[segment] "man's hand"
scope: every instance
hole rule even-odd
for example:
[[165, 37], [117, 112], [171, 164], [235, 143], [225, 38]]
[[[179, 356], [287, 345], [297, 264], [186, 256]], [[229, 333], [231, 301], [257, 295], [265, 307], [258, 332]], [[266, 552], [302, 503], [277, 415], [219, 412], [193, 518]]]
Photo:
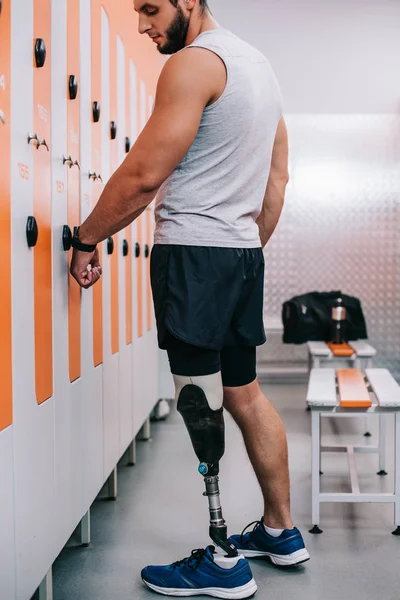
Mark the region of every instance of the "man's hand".
[[99, 255], [97, 247], [93, 253], [82, 252], [74, 249], [70, 268], [70, 272], [81, 287], [87, 289], [94, 285], [100, 278], [102, 273], [102, 268], [99, 262]]

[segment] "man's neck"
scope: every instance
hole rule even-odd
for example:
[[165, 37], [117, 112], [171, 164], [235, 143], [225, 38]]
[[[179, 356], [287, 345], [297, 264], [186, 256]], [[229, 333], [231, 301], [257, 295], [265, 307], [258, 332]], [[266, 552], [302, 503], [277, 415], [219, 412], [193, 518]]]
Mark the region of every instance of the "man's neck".
[[199, 18], [191, 19], [185, 45], [186, 46], [190, 45], [200, 34], [210, 30], [220, 29], [220, 27], [216, 20], [212, 16], [207, 9], [204, 14]]

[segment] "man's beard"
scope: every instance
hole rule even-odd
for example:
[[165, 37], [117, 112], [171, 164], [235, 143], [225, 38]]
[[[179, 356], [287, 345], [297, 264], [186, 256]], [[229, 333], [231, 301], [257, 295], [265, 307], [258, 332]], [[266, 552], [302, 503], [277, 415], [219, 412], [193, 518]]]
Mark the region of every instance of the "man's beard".
[[185, 44], [189, 26], [189, 18], [186, 18], [182, 10], [178, 5], [176, 17], [170, 25], [166, 32], [166, 43], [162, 46], [157, 46], [159, 52], [164, 55], [170, 55], [182, 50], [185, 46]]

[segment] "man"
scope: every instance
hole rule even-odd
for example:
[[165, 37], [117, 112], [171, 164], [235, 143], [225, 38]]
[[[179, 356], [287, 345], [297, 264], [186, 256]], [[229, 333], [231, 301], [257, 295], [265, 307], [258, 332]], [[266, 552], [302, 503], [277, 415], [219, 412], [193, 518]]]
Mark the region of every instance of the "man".
[[172, 55], [165, 65], [159, 80], [153, 114], [124, 162], [112, 176], [92, 213], [79, 229], [70, 271], [81, 286], [87, 289], [100, 278], [101, 270], [95, 245], [125, 227], [140, 215], [157, 194], [155, 243], [152, 254], [151, 275], [160, 347], [167, 350], [179, 400], [183, 404], [186, 389], [196, 389], [208, 403], [207, 409], [217, 413], [224, 405], [241, 429], [248, 453], [262, 490], [265, 503], [263, 516], [250, 533], [230, 537], [230, 541], [239, 551], [239, 556], [230, 558], [215, 553], [213, 546], [193, 552], [191, 557], [165, 567], [148, 567], [141, 572], [145, 583], [155, 591], [167, 595], [207, 594], [223, 598], [247, 598], [257, 590], [245, 556], [265, 556], [278, 565], [295, 565], [310, 559], [301, 535], [293, 525], [290, 514], [288, 459], [286, 435], [279, 415], [261, 391], [256, 376], [256, 347], [265, 342], [262, 314], [263, 306], [264, 248], [275, 229], [282, 210], [288, 175], [288, 144], [279, 88], [269, 63], [261, 53], [218, 25], [211, 15], [206, 0], [133, 0], [139, 16], [139, 32], [150, 36], [161, 53]]

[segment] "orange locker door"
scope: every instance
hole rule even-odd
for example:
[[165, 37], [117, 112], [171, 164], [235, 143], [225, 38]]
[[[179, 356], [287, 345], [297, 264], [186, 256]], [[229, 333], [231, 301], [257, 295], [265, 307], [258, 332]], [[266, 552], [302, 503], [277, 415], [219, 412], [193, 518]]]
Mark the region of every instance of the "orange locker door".
[[34, 131], [30, 135], [29, 141], [32, 147], [34, 180], [34, 214], [38, 230], [38, 238], [34, 250], [34, 308], [35, 330], [35, 374], [37, 403], [41, 404], [52, 396], [53, 390], [52, 314], [52, 257], [51, 253], [52, 243], [51, 218], [51, 163], [49, 147], [50, 142], [51, 118], [50, 62], [51, 52], [51, 0], [34, 0], [34, 65], [33, 82], [34, 90], [33, 123]]
[[6, 2], [0, 15], [0, 158], [0, 260], [0, 373], [1, 389], [0, 400], [0, 431], [12, 424], [12, 360], [11, 305], [11, 246], [10, 223], [10, 92], [10, 3]]
[[[92, 181], [92, 209], [96, 205], [102, 191], [101, 164], [102, 157], [101, 152], [101, 93], [101, 52], [102, 48], [101, 39], [101, 3], [97, 0], [91, 0], [91, 56], [92, 78], [92, 110], [93, 114], [92, 119], [92, 171], [88, 174]], [[103, 287], [102, 278], [93, 287], [93, 355], [94, 367], [103, 363]], [[100, 262], [102, 265], [102, 245], [99, 243], [98, 248], [100, 256]]]
[[153, 213], [152, 209], [148, 209], [145, 211], [146, 217], [146, 260], [147, 292], [147, 331], [151, 331], [152, 327], [152, 295], [150, 275], [150, 255], [152, 246], [153, 228]]
[[[118, 157], [117, 138], [117, 125], [116, 121], [117, 109], [117, 75], [116, 71], [117, 57], [117, 37], [115, 29], [116, 21], [110, 20], [110, 37], [109, 41], [110, 55], [110, 113], [111, 117], [110, 134], [111, 138], [110, 151], [110, 174], [112, 175], [117, 168]], [[110, 258], [111, 278], [111, 347], [113, 355], [119, 352], [119, 278], [118, 274], [119, 246], [118, 234], [113, 235], [114, 245], [114, 250]]]
[[[126, 286], [125, 290], [126, 298], [126, 344], [128, 345], [132, 343], [132, 256], [133, 248], [131, 247], [132, 231], [132, 227], [130, 226], [125, 229], [125, 241], [129, 243], [127, 248], [128, 254], [126, 254], [125, 245], [124, 241], [125, 271]], [[129, 150], [133, 142], [131, 135], [132, 134], [130, 122], [131, 118], [131, 100], [130, 77], [130, 61], [126, 59], [125, 64], [125, 127], [126, 131], [125, 150]]]
[[[69, 0], [67, 4], [67, 71], [68, 75], [67, 106], [67, 186], [68, 224], [71, 229], [80, 223], [80, 111], [79, 95], [80, 73], [80, 0]], [[81, 289], [73, 277], [69, 274], [68, 311], [69, 335], [69, 371], [70, 381], [73, 382], [81, 376]], [[70, 250], [70, 260], [72, 254], [72, 250]]]
[[137, 307], [137, 332], [140, 339], [143, 335], [143, 323], [144, 318], [143, 301], [143, 257], [144, 249], [143, 223], [144, 213], [137, 220], [137, 271], [136, 269], [137, 277], [137, 291], [136, 295]]

